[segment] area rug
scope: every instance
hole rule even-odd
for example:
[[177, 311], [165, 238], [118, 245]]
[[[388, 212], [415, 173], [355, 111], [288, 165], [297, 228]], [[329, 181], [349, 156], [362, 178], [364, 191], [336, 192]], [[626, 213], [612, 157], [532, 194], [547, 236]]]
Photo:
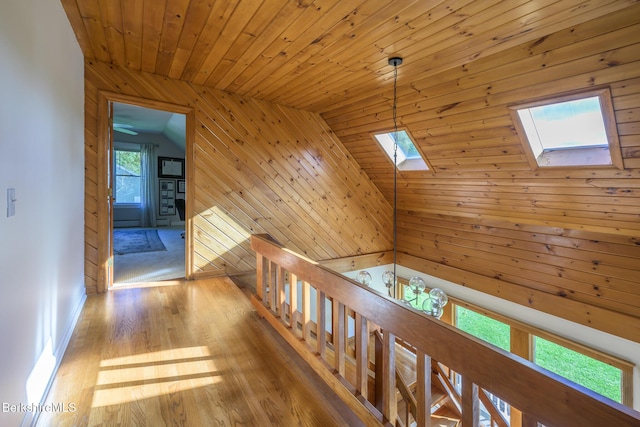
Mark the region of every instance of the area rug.
[[160, 251], [167, 251], [158, 234], [156, 229], [145, 230], [138, 230], [116, 229], [114, 232], [114, 237], [113, 242], [115, 255], [121, 255], [133, 253]]

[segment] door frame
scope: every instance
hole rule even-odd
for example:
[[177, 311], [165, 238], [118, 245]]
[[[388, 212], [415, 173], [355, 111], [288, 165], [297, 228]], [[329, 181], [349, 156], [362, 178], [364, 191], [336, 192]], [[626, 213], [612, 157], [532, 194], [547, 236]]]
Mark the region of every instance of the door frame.
[[195, 188], [193, 182], [194, 171], [193, 158], [195, 131], [195, 110], [191, 107], [105, 91], [99, 91], [98, 98], [98, 141], [97, 178], [98, 182], [97, 195], [97, 229], [98, 241], [97, 245], [98, 273], [97, 293], [105, 292], [112, 287], [113, 247], [112, 241], [113, 231], [113, 192], [111, 180], [111, 165], [113, 132], [110, 111], [112, 102], [124, 103], [152, 109], [167, 111], [186, 115], [185, 156], [185, 183], [186, 187], [185, 226], [185, 275], [187, 280], [192, 279], [193, 275], [193, 223], [192, 218]]

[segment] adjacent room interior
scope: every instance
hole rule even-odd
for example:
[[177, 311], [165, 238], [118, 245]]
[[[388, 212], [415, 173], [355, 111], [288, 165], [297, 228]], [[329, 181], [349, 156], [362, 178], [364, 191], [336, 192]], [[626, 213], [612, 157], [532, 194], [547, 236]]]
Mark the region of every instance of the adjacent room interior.
[[181, 114], [122, 103], [113, 102], [113, 173], [113, 286], [142, 282], [176, 279], [185, 277], [185, 209], [186, 183], [185, 177], [186, 117]]

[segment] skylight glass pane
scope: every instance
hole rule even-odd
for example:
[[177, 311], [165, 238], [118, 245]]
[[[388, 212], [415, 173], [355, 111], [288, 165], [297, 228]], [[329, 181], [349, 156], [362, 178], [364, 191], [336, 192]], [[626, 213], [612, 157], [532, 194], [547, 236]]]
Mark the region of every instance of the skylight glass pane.
[[539, 139], [543, 149], [551, 149], [575, 147], [583, 147], [604, 146], [608, 144], [603, 118], [598, 97], [593, 97], [536, 107], [528, 109], [530, 113], [536, 133], [533, 139]]
[[407, 132], [402, 130], [395, 132], [389, 132], [374, 135], [376, 139], [387, 155], [393, 162], [394, 158], [394, 143], [397, 134], [397, 144], [398, 148], [397, 155], [397, 166], [399, 170], [429, 170], [428, 166], [417, 149]]
[[415, 146], [405, 131], [401, 130], [402, 131], [394, 132], [390, 133], [391, 137], [395, 139], [397, 134], [397, 141], [398, 147], [404, 155], [406, 159], [413, 159], [420, 158], [420, 155]]
[[532, 103], [509, 107], [519, 135], [525, 149], [525, 153], [532, 167], [614, 166], [620, 169], [624, 168], [615, 126], [607, 126], [615, 122], [609, 89], [598, 89], [579, 95], [564, 96], [548, 100], [546, 104], [540, 101]]

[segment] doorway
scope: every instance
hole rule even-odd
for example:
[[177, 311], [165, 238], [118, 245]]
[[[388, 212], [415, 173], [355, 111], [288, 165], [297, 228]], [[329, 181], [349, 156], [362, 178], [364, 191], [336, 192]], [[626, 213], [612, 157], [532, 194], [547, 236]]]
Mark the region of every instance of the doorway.
[[186, 115], [114, 101], [112, 114], [113, 140], [112, 162], [113, 190], [113, 286], [133, 283], [185, 278], [185, 193]]
[[[99, 211], [105, 220], [98, 223], [104, 224], [101, 241], [98, 247], [98, 255], [103, 254], [104, 289], [128, 283], [150, 282], [191, 277], [189, 249], [191, 236], [188, 212], [190, 212], [188, 170], [193, 135], [189, 135], [188, 129], [193, 130], [193, 112], [191, 108], [115, 94], [101, 93], [99, 115], [104, 127], [102, 150], [104, 161], [99, 181], [105, 183], [107, 204]], [[120, 237], [128, 234], [124, 240]]]

